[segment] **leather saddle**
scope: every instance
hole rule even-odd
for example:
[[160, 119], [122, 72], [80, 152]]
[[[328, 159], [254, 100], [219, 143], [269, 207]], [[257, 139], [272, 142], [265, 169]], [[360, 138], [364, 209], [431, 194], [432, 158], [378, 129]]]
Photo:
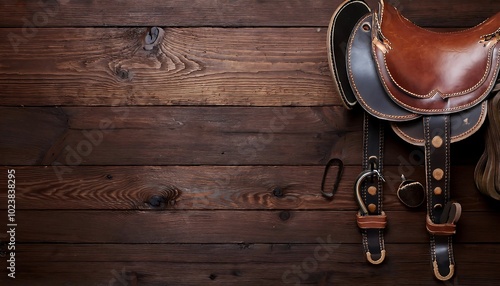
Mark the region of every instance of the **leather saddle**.
[[421, 28], [402, 16], [397, 9], [382, 0], [373, 12], [363, 0], [349, 0], [341, 4], [333, 14], [328, 33], [328, 57], [336, 88], [346, 108], [351, 109], [359, 104], [365, 111], [364, 130], [363, 171], [358, 178], [354, 187], [360, 210], [356, 218], [363, 236], [363, 244], [368, 261], [374, 264], [381, 263], [385, 257], [383, 234], [387, 218], [382, 209], [384, 122], [389, 122], [393, 130], [401, 139], [414, 145], [425, 147], [426, 186], [417, 182], [406, 180], [401, 184], [398, 196], [407, 192], [417, 192], [421, 188], [427, 203], [426, 227], [430, 235], [433, 270], [437, 279], [445, 281], [453, 277], [455, 265], [452, 248], [452, 239], [461, 210], [460, 204], [450, 200], [450, 144], [472, 136], [483, 124], [487, 116], [488, 100], [497, 88], [496, 84], [500, 67], [500, 12], [471, 29], [452, 32], [436, 32]]

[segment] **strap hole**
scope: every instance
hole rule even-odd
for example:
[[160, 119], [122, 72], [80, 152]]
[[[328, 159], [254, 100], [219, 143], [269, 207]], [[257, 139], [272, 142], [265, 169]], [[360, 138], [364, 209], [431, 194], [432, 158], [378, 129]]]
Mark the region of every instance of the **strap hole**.
[[371, 28], [370, 24], [366, 23], [365, 23], [362, 25], [362, 29], [367, 32], [371, 30]]

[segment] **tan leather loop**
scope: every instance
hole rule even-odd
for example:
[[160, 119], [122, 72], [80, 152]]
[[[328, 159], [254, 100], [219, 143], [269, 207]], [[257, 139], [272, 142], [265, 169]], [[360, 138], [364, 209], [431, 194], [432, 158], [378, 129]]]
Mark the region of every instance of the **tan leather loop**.
[[452, 223], [436, 224], [432, 222], [429, 216], [427, 216], [426, 221], [426, 227], [428, 232], [433, 235], [442, 236], [447, 236], [454, 235], [456, 232], [456, 225]]
[[382, 250], [380, 255], [381, 255], [379, 259], [378, 260], [374, 260], [372, 257], [371, 253], [369, 252], [366, 253], [366, 257], [368, 261], [369, 262], [374, 265], [378, 265], [382, 263], [385, 259], [386, 255], [386, 251], [384, 250]]
[[445, 276], [441, 275], [439, 272], [437, 261], [434, 260], [433, 263], [433, 270], [436, 278], [442, 281], [446, 281], [452, 278], [454, 274], [454, 264], [450, 264], [449, 267], [449, 274]]
[[359, 228], [362, 229], [385, 229], [385, 228], [387, 224], [387, 218], [384, 212], [383, 211], [381, 215], [369, 215], [361, 216], [360, 213], [357, 213], [357, 223]]

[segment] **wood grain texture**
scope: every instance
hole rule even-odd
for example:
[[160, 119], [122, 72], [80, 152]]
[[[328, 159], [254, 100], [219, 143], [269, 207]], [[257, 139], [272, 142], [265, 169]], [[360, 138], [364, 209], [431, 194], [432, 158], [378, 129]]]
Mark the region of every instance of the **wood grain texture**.
[[[45, 28], [37, 30], [36, 36], [13, 45], [11, 41], [0, 41], [0, 105], [20, 106], [75, 105], [219, 105], [269, 106], [342, 104], [335, 94], [326, 56], [326, 29], [300, 28], [223, 29], [219, 28], [167, 28], [161, 45], [150, 51], [144, 51], [143, 42], [147, 28], [111, 28], [55, 29]], [[13, 29], [0, 29], [0, 39], [23, 34], [23, 28]]]
[[[173, 210], [161, 211], [34, 211], [24, 210], [16, 215], [16, 222], [23, 222], [21, 227], [17, 227], [16, 236], [18, 243], [33, 242], [58, 243], [207, 243], [315, 243], [317, 237], [331, 237], [333, 243], [360, 243], [360, 233], [355, 221], [355, 211], [223, 211], [177, 211]], [[385, 237], [387, 243], [428, 243], [428, 234], [425, 228], [425, 212], [409, 212], [389, 211], [387, 214], [389, 222]], [[482, 212], [464, 212], [457, 228], [456, 243], [499, 243], [500, 237], [490, 229], [500, 218], [500, 214], [491, 210]], [[5, 226], [2, 226], [3, 233], [7, 236]]]
[[[21, 167], [15, 168], [17, 175], [17, 190], [16, 197], [19, 210], [186, 210], [317, 210], [356, 211], [358, 207], [354, 200], [353, 189], [354, 182], [361, 170], [361, 166], [348, 166], [344, 171], [339, 189], [332, 200], [324, 199], [319, 193], [323, 170], [323, 166], [168, 166], [149, 167], [139, 166], [120, 166], [88, 167], [80, 166], [73, 169], [71, 173], [64, 174], [61, 181], [51, 167]], [[500, 209], [499, 203], [480, 195], [473, 183], [473, 166], [452, 167], [453, 179], [451, 183], [452, 197], [461, 204], [464, 211], [479, 211]], [[406, 177], [424, 182], [424, 168], [420, 166], [391, 166], [386, 168], [384, 174], [386, 181], [384, 188], [384, 210], [410, 211], [399, 202], [396, 194], [402, 172]], [[330, 191], [335, 181], [337, 168], [333, 167], [326, 183], [326, 190]], [[7, 193], [0, 194], [0, 203], [3, 207], [7, 201]], [[6, 179], [2, 178], [0, 184], [7, 184]]]
[[[16, 169], [16, 281], [6, 277], [7, 238], [5, 222], [0, 227], [0, 285], [250, 285], [443, 285], [432, 278], [424, 209], [410, 211], [401, 206], [395, 194], [401, 173], [423, 182], [422, 152], [386, 132], [386, 183], [384, 205], [390, 222], [386, 231], [387, 260], [377, 268], [366, 263], [355, 218], [352, 185], [361, 168], [361, 111], [346, 112], [335, 92], [326, 57], [326, 25], [341, 0], [325, 1], [276, 0], [128, 1], [15, 0], [0, 1], [0, 109], [0, 213], [6, 214], [6, 169]], [[495, 230], [500, 218], [499, 204], [479, 195], [471, 179], [475, 164], [482, 151], [482, 132], [452, 146], [452, 198], [462, 203], [464, 211], [454, 239], [457, 274], [447, 285], [500, 285], [499, 263], [500, 239]], [[473, 26], [500, 9], [500, 1], [480, 0], [388, 0], [419, 25], [445, 30]], [[319, 189], [324, 165], [332, 157], [341, 158], [347, 165], [338, 193], [329, 201], [320, 196]], [[144, 34], [151, 25], [165, 28], [165, 36], [158, 46], [147, 52], [143, 47]], [[335, 167], [326, 182], [329, 189], [333, 183]], [[373, 8], [377, 0], [367, 0]], [[276, 196], [278, 187], [284, 196]]]
[[[105, 28], [59, 29], [43, 28], [33, 38], [14, 45], [9, 41], [0, 41], [0, 106], [41, 106], [82, 105], [86, 106], [175, 105], [303, 106], [341, 105], [341, 100], [335, 91], [326, 56], [326, 29], [300, 28], [259, 28], [249, 29], [193, 28], [167, 28], [161, 46], [149, 51], [144, 51], [142, 41], [146, 32], [146, 28]], [[13, 29], [0, 29], [0, 39], [22, 34], [23, 28]]]
[[[24, 244], [18, 253], [19, 263], [24, 272], [13, 281], [0, 276], [0, 283], [10, 283], [7, 285], [45, 285], [46, 281], [52, 281], [51, 285], [202, 285], [210, 283], [220, 285], [294, 285], [299, 282], [303, 285], [365, 285], [368, 276], [371, 285], [443, 285], [429, 276], [428, 248], [426, 244], [405, 244], [401, 245], [387, 244], [387, 250], [390, 256], [384, 264], [374, 267], [365, 262], [360, 245], [344, 244], [317, 243], [300, 245], [282, 244], [219, 244], [201, 245], [197, 244], [113, 245], [67, 245], [63, 244], [43, 245]], [[494, 285], [499, 283], [500, 277], [497, 270], [499, 266], [496, 258], [500, 251], [498, 245], [487, 244], [481, 245], [456, 244], [455, 249], [456, 260], [460, 261], [460, 270], [452, 281], [453, 285]], [[485, 273], [480, 277], [476, 273]]]
[[[0, 108], [5, 118], [4, 125], [0, 126], [0, 133], [6, 134], [0, 144], [3, 154], [3, 163], [9, 165], [55, 165], [62, 174], [70, 172], [72, 167], [83, 165], [324, 165], [331, 158], [336, 157], [351, 165], [359, 165], [362, 147], [362, 115], [358, 112], [350, 112], [339, 106], [319, 107], [294, 107], [286, 108], [262, 107], [256, 108], [230, 107], [109, 107], [19, 108]], [[423, 154], [421, 149], [405, 143], [391, 132], [387, 132], [386, 147], [385, 165], [397, 165], [412, 162], [423, 164]], [[468, 156], [453, 156], [455, 164], [475, 164], [483, 151], [473, 138], [482, 138], [480, 133], [473, 137], [453, 145], [452, 154], [460, 154], [466, 150]]]
[[[82, 105], [86, 106], [175, 105], [308, 106], [341, 105], [341, 100], [336, 92], [327, 61], [326, 50], [326, 29], [316, 28], [253, 28], [239, 29], [205, 28], [167, 28], [160, 46], [150, 51], [144, 51], [142, 41], [147, 30], [143, 28], [107, 28], [57, 29], [46, 28], [37, 30], [36, 37], [18, 42], [0, 41], [0, 106], [41, 106]], [[14, 35], [22, 35], [23, 28], [11, 29], [0, 29], [0, 38], [8, 38]]]
[[[106, 1], [102, 0], [92, 1], [49, 0], [41, 2], [23, 0], [14, 2], [3, 1], [0, 5], [0, 27], [43, 26], [55, 27], [90, 26], [223, 26], [227, 27], [262, 26], [327, 26], [332, 13], [342, 0], [329, 1], [325, 0], [315, 1], [284, 0], [270, 1], [247, 0], [171, 1], [148, 0], [139, 2], [118, 0]], [[406, 17], [424, 26], [437, 25], [446, 27], [453, 26], [465, 27], [474, 25], [482, 21], [500, 9], [499, 1], [481, 0], [472, 2], [465, 0], [443, 0], [439, 1], [425, 0], [418, 1], [418, 6], [411, 0], [390, 0], [386, 1], [399, 8]], [[377, 0], [367, 0], [371, 7], [376, 7]]]

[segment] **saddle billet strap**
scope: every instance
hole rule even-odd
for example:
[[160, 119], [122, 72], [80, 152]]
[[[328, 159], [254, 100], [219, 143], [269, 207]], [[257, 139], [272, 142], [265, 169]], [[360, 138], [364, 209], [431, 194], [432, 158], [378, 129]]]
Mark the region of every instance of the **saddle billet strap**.
[[[425, 150], [425, 159], [427, 202], [427, 229], [430, 234], [431, 257], [435, 276], [440, 280], [445, 281], [450, 279], [454, 273], [454, 260], [452, 244], [452, 236], [455, 232], [455, 223], [458, 217], [449, 219], [450, 205], [448, 204], [450, 196], [450, 163], [451, 125], [449, 115], [424, 116]], [[459, 208], [459, 204], [455, 204], [454, 211]]]
[[363, 245], [367, 260], [373, 264], [379, 264], [383, 262], [385, 258], [384, 230], [386, 225], [386, 216], [382, 209], [383, 191], [383, 177], [382, 177], [384, 141], [384, 126], [383, 122], [369, 115], [365, 111], [364, 115], [363, 134], [363, 166], [364, 170], [357, 179], [355, 186], [356, 194], [360, 210], [357, 215], [357, 222], [362, 234]]

